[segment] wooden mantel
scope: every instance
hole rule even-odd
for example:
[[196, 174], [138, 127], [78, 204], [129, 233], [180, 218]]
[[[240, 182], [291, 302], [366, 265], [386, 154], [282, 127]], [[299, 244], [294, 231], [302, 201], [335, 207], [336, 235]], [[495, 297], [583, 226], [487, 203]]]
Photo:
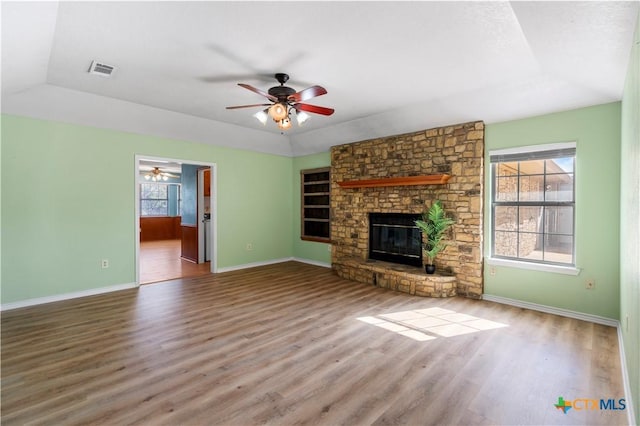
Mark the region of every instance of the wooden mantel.
[[339, 186], [343, 188], [354, 188], [377, 187], [402, 186], [423, 185], [431, 185], [446, 184], [451, 176], [447, 174], [432, 174], [430, 175], [399, 177], [361, 180], [346, 181], [338, 182]]

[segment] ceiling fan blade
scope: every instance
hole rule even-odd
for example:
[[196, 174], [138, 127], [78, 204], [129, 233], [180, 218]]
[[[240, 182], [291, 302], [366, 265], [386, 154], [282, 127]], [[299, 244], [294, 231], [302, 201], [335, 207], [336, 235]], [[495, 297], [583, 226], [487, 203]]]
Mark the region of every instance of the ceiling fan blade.
[[273, 104], [252, 104], [250, 105], [231, 106], [226, 107], [226, 109], [235, 109], [246, 108], [264, 106], [270, 106]]
[[301, 110], [307, 112], [330, 116], [334, 113], [334, 109], [313, 105], [301, 103], [297, 103], [292, 106], [297, 110]]
[[242, 83], [238, 83], [238, 85], [249, 90], [261, 95], [275, 102], [279, 99], [276, 97], [265, 92], [250, 85]]
[[179, 176], [166, 172], [163, 172], [162, 175], [173, 178], [178, 178]]
[[293, 102], [298, 102], [303, 101], [319, 96], [326, 94], [327, 90], [320, 86], [316, 85], [293, 94], [288, 97], [289, 100]]

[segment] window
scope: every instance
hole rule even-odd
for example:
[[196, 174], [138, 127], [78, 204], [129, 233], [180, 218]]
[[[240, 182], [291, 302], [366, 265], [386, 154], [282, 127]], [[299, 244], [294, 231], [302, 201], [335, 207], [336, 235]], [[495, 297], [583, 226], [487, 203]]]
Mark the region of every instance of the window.
[[330, 242], [330, 168], [320, 168], [322, 169], [304, 170], [301, 171], [301, 209], [302, 213], [301, 222], [301, 238], [305, 240], [325, 242]]
[[490, 152], [492, 184], [492, 257], [519, 261], [573, 267], [575, 263], [575, 242], [574, 227], [575, 205], [575, 142], [548, 146], [523, 148], [519, 150], [507, 150]]
[[[170, 184], [153, 182], [154, 183], [140, 183], [140, 216], [169, 216]], [[177, 187], [177, 197], [179, 201], [179, 185], [172, 185], [173, 186]]]

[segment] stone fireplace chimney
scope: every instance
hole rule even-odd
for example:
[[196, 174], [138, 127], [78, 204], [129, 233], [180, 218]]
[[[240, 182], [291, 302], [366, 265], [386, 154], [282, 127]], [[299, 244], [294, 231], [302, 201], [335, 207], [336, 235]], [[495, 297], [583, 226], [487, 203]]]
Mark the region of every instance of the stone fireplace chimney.
[[[452, 238], [448, 247], [436, 258], [436, 265], [439, 271], [456, 277], [457, 293], [473, 298], [480, 298], [483, 291], [482, 268], [483, 257], [482, 236], [483, 221], [482, 206], [484, 175], [483, 171], [484, 149], [484, 124], [480, 121], [436, 128], [418, 132], [375, 139], [331, 147], [332, 172], [331, 206], [332, 266], [337, 273], [348, 278], [354, 276], [344, 269], [342, 261], [348, 259], [369, 260], [370, 213], [398, 213], [420, 215], [437, 199], [441, 200], [446, 213], [456, 221], [451, 232]], [[447, 182], [431, 185], [419, 184], [365, 187], [341, 187], [339, 183], [354, 181], [444, 174], [451, 176]]]

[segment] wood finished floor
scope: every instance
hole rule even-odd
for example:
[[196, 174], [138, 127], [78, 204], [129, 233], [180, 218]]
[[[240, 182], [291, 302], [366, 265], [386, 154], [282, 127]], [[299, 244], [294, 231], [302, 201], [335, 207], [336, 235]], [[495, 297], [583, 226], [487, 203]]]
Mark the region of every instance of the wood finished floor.
[[142, 242], [140, 244], [140, 282], [143, 284], [169, 280], [174, 279], [206, 275], [210, 273], [210, 262], [198, 264], [181, 259], [181, 240], [177, 239], [165, 240]]
[[553, 405], [559, 398], [623, 398], [616, 329], [610, 327], [494, 303], [460, 298], [440, 299], [421, 298], [344, 280], [327, 269], [293, 262], [174, 281], [85, 298], [2, 312], [1, 420], [4, 425], [40, 424], [51, 425], [92, 424], [196, 425], [309, 424], [381, 425], [392, 424], [627, 424], [625, 411], [558, 411]]

